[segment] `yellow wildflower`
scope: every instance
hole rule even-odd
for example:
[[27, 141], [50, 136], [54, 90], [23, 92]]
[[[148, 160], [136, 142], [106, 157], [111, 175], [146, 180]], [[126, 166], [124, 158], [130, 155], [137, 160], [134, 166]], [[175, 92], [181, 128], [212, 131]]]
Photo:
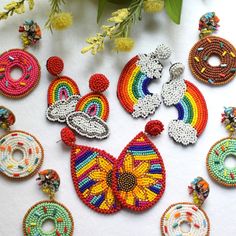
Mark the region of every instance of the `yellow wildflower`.
[[111, 26], [103, 25], [101, 28], [105, 34], [109, 37], [111, 37], [113, 35], [115, 28], [115, 26]]
[[28, 0], [29, 9], [32, 10], [34, 7], [34, 3], [35, 5], [34, 0]]
[[126, 8], [122, 8], [124, 9], [120, 9], [112, 13], [112, 17], [108, 19], [109, 22], [120, 23], [124, 21], [129, 15], [129, 10]]
[[8, 17], [8, 15], [4, 12], [0, 12], [0, 20], [7, 19]]
[[16, 6], [17, 8], [18, 3], [14, 1], [11, 2], [4, 6], [4, 9], [9, 11], [15, 8]]
[[22, 4], [18, 5], [15, 9], [14, 12], [18, 14], [23, 14], [25, 12], [25, 8], [24, 4]]
[[144, 3], [144, 10], [149, 13], [154, 13], [162, 11], [164, 7], [164, 0], [145, 0]]
[[71, 14], [66, 12], [60, 12], [62, 13], [58, 13], [53, 16], [52, 15], [51, 21], [51, 25], [53, 29], [58, 30], [63, 30], [71, 26], [73, 22], [73, 19]]
[[125, 37], [122, 37], [114, 39], [114, 49], [117, 51], [123, 52], [127, 52], [132, 50], [134, 46], [134, 40], [131, 38]]

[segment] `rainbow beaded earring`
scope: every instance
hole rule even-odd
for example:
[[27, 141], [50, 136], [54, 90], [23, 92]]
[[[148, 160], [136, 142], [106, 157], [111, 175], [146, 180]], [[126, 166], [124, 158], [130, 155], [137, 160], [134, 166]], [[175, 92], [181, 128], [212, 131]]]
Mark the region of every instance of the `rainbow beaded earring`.
[[89, 138], [103, 139], [109, 137], [109, 129], [106, 123], [109, 115], [109, 104], [107, 98], [102, 94], [109, 86], [109, 80], [102, 74], [95, 74], [91, 76], [89, 82], [89, 86], [92, 91], [81, 98], [78, 102], [76, 106], [75, 110], [66, 116], [66, 122], [69, 127], [74, 130], [80, 135]]
[[[208, 12], [201, 17], [199, 23], [200, 39], [192, 48], [189, 55], [189, 65], [193, 75], [197, 79], [212, 86], [221, 85], [225, 84], [229, 82], [235, 77], [236, 71], [236, 49], [231, 43], [224, 39], [216, 36], [209, 36], [213, 33], [218, 30], [219, 24], [218, 26], [219, 19], [214, 12]], [[210, 65], [209, 60], [213, 56], [217, 56], [220, 60], [220, 64], [216, 66]]]
[[181, 78], [184, 71], [184, 65], [178, 62], [172, 65], [169, 70], [170, 76], [169, 82], [165, 83], [163, 86], [161, 94], [163, 98], [164, 104], [167, 106], [175, 106], [178, 111], [178, 119], [172, 120], [169, 125], [168, 130], [169, 136], [176, 142], [185, 145], [193, 144], [197, 142], [198, 137], [202, 134], [206, 126], [208, 118], [208, 112], [206, 103], [204, 98], [202, 94], [196, 86], [190, 82]]
[[[40, 28], [37, 23], [31, 20], [26, 20], [24, 24], [19, 27], [19, 32], [22, 33], [21, 37], [23, 44], [23, 49], [13, 49], [3, 53], [0, 56], [0, 93], [5, 96], [16, 99], [19, 98], [24, 97], [30, 93], [37, 85], [39, 81], [40, 77], [40, 66], [36, 58], [31, 54], [25, 50], [29, 46], [36, 44], [40, 40], [41, 36], [41, 32]], [[14, 80], [11, 75], [12, 70], [16, 68], [22, 70], [22, 74], [18, 80]]]
[[[75, 189], [80, 199], [90, 208], [97, 212], [105, 214], [111, 214], [120, 210], [122, 206], [131, 210], [140, 212], [148, 209], [154, 205], [163, 195], [165, 188], [165, 167], [161, 156], [153, 143], [144, 132], [140, 132], [125, 148], [121, 153], [117, 160], [113, 156], [102, 150], [86, 146], [75, 144], [75, 134], [68, 128], [64, 128], [61, 132], [61, 137], [64, 143], [71, 148], [71, 174]], [[163, 130], [163, 124], [159, 121], [149, 121], [145, 128], [145, 132], [151, 135], [159, 135]]]
[[[193, 197], [193, 203], [184, 202], [178, 203], [172, 205], [166, 210], [162, 216], [160, 224], [162, 236], [177, 235], [193, 235], [210, 236], [210, 223], [207, 215], [201, 207], [204, 202], [208, 196], [209, 192], [209, 186], [207, 182], [201, 177], [196, 177], [191, 183], [189, 187], [189, 192]], [[189, 226], [186, 230], [184, 226]]]
[[[8, 133], [0, 137], [0, 173], [4, 176], [16, 180], [28, 178], [36, 173], [41, 166], [44, 158], [44, 153], [43, 148], [39, 141], [32, 135], [23, 131], [10, 131], [10, 127], [15, 123], [15, 117], [13, 113], [8, 109], [0, 105], [0, 128], [4, 129]], [[17, 153], [21, 153], [21, 159], [17, 158]]]
[[125, 66], [122, 72], [119, 79], [117, 89], [117, 95], [120, 102], [124, 109], [129, 113], [135, 118], [141, 117], [146, 118], [150, 115], [155, 113], [156, 109], [160, 106], [161, 102], [159, 95], [155, 93], [151, 93], [148, 89], [149, 84], [154, 80], [157, 79], [157, 80], [161, 79], [162, 75], [163, 66], [161, 62], [163, 60], [167, 60], [171, 56], [171, 52], [170, 48], [161, 43], [154, 52], [147, 54], [143, 54], [137, 55], [130, 60]]
[[208, 172], [212, 178], [214, 180], [218, 183], [224, 186], [229, 187], [236, 187], [236, 168], [229, 168], [225, 166], [225, 160], [230, 156], [236, 157], [236, 139], [232, 137], [235, 133], [236, 123], [236, 108], [234, 107], [228, 107], [224, 109], [224, 113], [222, 115], [222, 123], [226, 126], [227, 132], [228, 130], [230, 134], [229, 137], [222, 139], [218, 141], [213, 145], [208, 153], [206, 163]]
[[64, 63], [62, 59], [58, 57], [55, 56], [48, 58], [46, 66], [49, 73], [56, 77], [51, 83], [48, 89], [48, 108], [46, 112], [46, 116], [48, 120], [56, 122], [56, 121], [62, 123], [66, 121], [66, 116], [75, 110], [76, 105], [80, 98], [80, 94], [79, 89], [75, 81], [68, 77], [60, 75], [62, 72], [64, 67]]
[[[56, 171], [50, 169], [39, 172], [39, 185], [42, 191], [47, 194], [51, 200], [41, 201], [37, 203], [28, 210], [24, 218], [23, 223], [23, 228], [24, 236], [37, 235], [45, 235], [54, 236], [52, 235], [61, 236], [73, 236], [74, 224], [72, 216], [69, 210], [63, 205], [55, 200], [55, 194], [58, 190], [60, 185], [60, 178]], [[44, 223], [51, 221], [54, 225], [54, 229], [52, 231], [46, 232], [43, 228]]]

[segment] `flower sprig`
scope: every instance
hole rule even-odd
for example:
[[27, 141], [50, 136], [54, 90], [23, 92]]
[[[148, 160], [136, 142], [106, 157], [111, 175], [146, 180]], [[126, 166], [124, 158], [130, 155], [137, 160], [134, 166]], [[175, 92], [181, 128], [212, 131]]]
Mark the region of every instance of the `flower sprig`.
[[6, 19], [9, 17], [7, 16], [11, 16], [15, 13], [16, 14], [21, 14], [25, 12], [25, 3], [28, 2], [29, 10], [32, 10], [34, 7], [34, 0], [22, 0], [18, 1], [12, 1], [4, 6], [4, 10], [6, 11], [0, 12], [0, 20]]
[[131, 2], [128, 8], [123, 8], [113, 12], [111, 17], [106, 21], [114, 23], [111, 25], [103, 25], [101, 28], [101, 32], [92, 37], [90, 37], [85, 41], [90, 45], [85, 47], [81, 50], [82, 54], [90, 51], [94, 55], [103, 50], [105, 45], [105, 40], [106, 38], [114, 40], [114, 49], [118, 51], [129, 51], [133, 48], [134, 44], [133, 39], [129, 37], [129, 32], [130, 34], [131, 27], [136, 21], [141, 20], [141, 14], [144, 0], [135, 0]]
[[71, 14], [67, 12], [63, 12], [61, 7], [62, 7], [63, 4], [65, 4], [65, 0], [50, 0], [50, 7], [51, 7], [47, 22], [46, 22], [45, 26], [51, 30], [52, 31], [53, 29], [58, 30], [62, 30], [71, 26], [73, 21], [72, 19], [72, 15]]

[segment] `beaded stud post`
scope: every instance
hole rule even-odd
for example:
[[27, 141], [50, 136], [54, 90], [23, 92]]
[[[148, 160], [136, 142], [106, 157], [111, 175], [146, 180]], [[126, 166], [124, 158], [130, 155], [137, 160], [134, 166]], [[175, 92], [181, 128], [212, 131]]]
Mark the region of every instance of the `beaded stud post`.
[[[189, 65], [192, 72], [195, 78], [213, 86], [217, 85], [221, 85], [225, 84], [229, 82], [235, 77], [236, 71], [236, 49], [231, 43], [224, 39], [219, 37], [213, 36], [209, 36], [213, 33], [218, 30], [219, 24], [218, 26], [219, 19], [214, 12], [210, 12], [205, 14], [200, 18], [199, 27], [200, 35], [200, 39], [193, 47], [190, 52], [189, 57]], [[220, 60], [220, 64], [216, 66], [210, 66], [209, 59], [214, 56], [218, 57]]]
[[92, 139], [92, 138], [101, 139], [107, 138], [109, 135], [109, 129], [106, 123], [109, 115], [109, 104], [107, 98], [102, 94], [109, 86], [109, 80], [102, 74], [95, 74], [91, 76], [89, 82], [89, 86], [92, 91], [81, 98], [78, 102], [74, 111], [67, 115], [66, 120], [67, 125], [72, 129], [76, 131], [80, 135]]
[[170, 81], [164, 84], [162, 90], [161, 94], [163, 98], [164, 104], [167, 106], [175, 106], [178, 111], [178, 119], [172, 120], [169, 125], [168, 130], [169, 136], [173, 138], [173, 140], [184, 145], [187, 145], [196, 143], [198, 138], [202, 133], [206, 126], [208, 118], [208, 111], [206, 103], [204, 98], [202, 94], [196, 86], [190, 82], [181, 78], [184, 71], [184, 65], [181, 63], [174, 63], [170, 68]]
[[156, 79], [161, 79], [162, 75], [163, 66], [160, 60], [165, 60], [169, 58], [171, 54], [170, 48], [161, 43], [154, 52], [147, 54], [141, 54], [134, 57], [126, 64], [121, 74], [118, 82], [117, 91], [117, 95], [119, 100], [121, 104], [127, 112], [131, 114], [135, 119], [140, 117], [145, 118], [154, 113], [161, 103], [160, 96], [156, 93], [151, 93], [148, 89], [149, 84]]
[[46, 66], [49, 73], [56, 77], [51, 83], [48, 89], [48, 107], [46, 112], [46, 116], [48, 120], [56, 122], [64, 123], [66, 120], [66, 116], [72, 112], [75, 111], [76, 105], [80, 98], [80, 94], [79, 89], [75, 81], [68, 77], [60, 75], [62, 72], [64, 67], [64, 63], [62, 59], [58, 57], [55, 56], [48, 58]]
[[[22, 33], [21, 37], [23, 44], [23, 49], [13, 49], [3, 53], [0, 56], [0, 93], [5, 96], [12, 98], [20, 98], [25, 96], [29, 94], [37, 85], [40, 79], [40, 66], [36, 58], [30, 53], [25, 51], [24, 49], [37, 43], [41, 37], [41, 32], [39, 26], [34, 21], [30, 20], [24, 22], [24, 24], [19, 27], [19, 32]], [[22, 73], [19, 79], [12, 78], [11, 73], [14, 69], [19, 69]]]
[[[41, 201], [37, 203], [28, 210], [23, 220], [23, 228], [24, 236], [44, 235], [55, 236], [53, 235], [60, 236], [72, 236], [73, 234], [74, 224], [72, 216], [69, 210], [63, 205], [55, 200], [55, 194], [58, 190], [60, 185], [60, 179], [56, 171], [50, 169], [39, 172], [39, 185], [42, 191], [47, 194], [51, 200]], [[45, 231], [42, 226], [47, 222], [52, 222], [54, 226], [53, 230], [49, 231]]]
[[183, 202], [174, 204], [167, 209], [162, 216], [160, 224], [162, 236], [179, 235], [193, 235], [210, 236], [210, 223], [207, 215], [201, 207], [202, 204], [207, 197], [209, 192], [209, 186], [207, 182], [201, 177], [196, 177], [189, 188], [190, 194], [192, 194], [194, 203]]
[[[66, 127], [61, 132], [61, 137], [64, 143], [71, 148], [71, 174], [75, 189], [80, 199], [90, 208], [97, 212], [105, 214], [111, 214], [120, 210], [122, 206], [134, 211], [143, 211], [153, 206], [163, 195], [165, 188], [165, 169], [163, 161], [157, 149], [144, 132], [140, 132], [126, 147], [122, 152], [117, 160], [113, 156], [102, 150], [95, 148], [75, 144], [75, 135], [72, 130]], [[160, 134], [164, 129], [163, 124], [159, 121], [149, 121], [145, 128], [145, 132], [153, 136]]]
[[[34, 175], [41, 166], [44, 158], [44, 152], [42, 146], [38, 140], [32, 135], [23, 131], [10, 131], [10, 126], [14, 124], [15, 120], [15, 115], [7, 108], [0, 106], [0, 127], [8, 133], [0, 137], [0, 172], [2, 175], [12, 179], [24, 179]], [[22, 155], [17, 155], [17, 153], [20, 154]]]
[[222, 122], [225, 126], [230, 135], [226, 138], [222, 139], [218, 141], [213, 145], [208, 153], [206, 163], [208, 172], [212, 178], [214, 180], [218, 183], [224, 186], [229, 187], [236, 187], [236, 167], [230, 168], [225, 165], [225, 161], [229, 156], [236, 157], [236, 140], [233, 136], [235, 135], [236, 121], [236, 107], [226, 107], [222, 116]]

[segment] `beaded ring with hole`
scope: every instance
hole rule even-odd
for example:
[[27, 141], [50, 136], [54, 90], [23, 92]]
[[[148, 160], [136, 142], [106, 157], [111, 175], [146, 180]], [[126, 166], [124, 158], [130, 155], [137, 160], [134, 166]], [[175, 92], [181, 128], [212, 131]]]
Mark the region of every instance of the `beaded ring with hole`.
[[69, 127], [74, 130], [80, 135], [89, 138], [103, 139], [109, 137], [109, 129], [106, 121], [109, 115], [109, 104], [106, 96], [101, 93], [108, 88], [109, 84], [109, 80], [102, 74], [95, 74], [90, 77], [89, 83], [90, 89], [93, 91], [80, 98], [76, 106], [75, 111], [68, 114], [66, 118], [66, 122]]
[[[180, 202], [182, 203], [177, 203], [172, 205], [166, 210], [162, 216], [161, 221], [161, 228], [162, 236], [179, 235], [185, 235], [200, 236], [198, 235], [205, 236], [209, 236], [210, 234], [210, 223], [208, 218], [204, 210], [200, 208], [197, 208], [194, 203]], [[181, 228], [183, 224], [187, 224], [189, 227], [189, 231], [183, 231], [185, 230]]]
[[169, 58], [171, 54], [170, 48], [161, 43], [154, 52], [147, 54], [141, 54], [134, 57], [126, 64], [121, 74], [118, 82], [117, 91], [117, 95], [120, 102], [124, 109], [129, 113], [135, 118], [141, 117], [145, 118], [154, 113], [161, 103], [159, 95], [155, 93], [151, 93], [148, 89], [149, 84], [156, 79], [161, 79], [162, 75], [163, 66], [160, 60], [165, 60]]
[[182, 235], [203, 236], [210, 236], [210, 223], [207, 215], [201, 206], [208, 196], [209, 192], [209, 185], [206, 180], [205, 181], [202, 177], [198, 177], [193, 180], [188, 188], [190, 193], [193, 197], [194, 203], [183, 202], [172, 204], [164, 213], [161, 218], [160, 224], [161, 228], [162, 236]]
[[[51, 200], [41, 201], [37, 203], [28, 210], [23, 220], [23, 228], [24, 236], [44, 235], [53, 236], [57, 235], [58, 236], [73, 236], [74, 224], [72, 216], [69, 210], [65, 206], [58, 202], [54, 198], [55, 194], [58, 190], [60, 183], [60, 179], [56, 171], [52, 170], [44, 170], [39, 173], [39, 177], [37, 180], [41, 181], [39, 184], [43, 192], [49, 195]], [[43, 228], [43, 224], [51, 221], [55, 227], [50, 231], [45, 231]]]
[[202, 94], [196, 86], [189, 81], [185, 80], [181, 77], [184, 71], [184, 65], [181, 63], [174, 63], [170, 68], [170, 81], [164, 84], [162, 90], [161, 94], [163, 98], [164, 104], [167, 106], [175, 106], [178, 111], [178, 119], [172, 120], [169, 124], [168, 130], [169, 136], [173, 138], [173, 140], [184, 145], [193, 144], [197, 142], [199, 136], [201, 135], [205, 128], [208, 120], [208, 111], [206, 103], [204, 98]]
[[48, 120], [63, 123], [66, 121], [66, 116], [75, 110], [76, 105], [80, 98], [80, 94], [79, 89], [75, 81], [70, 78], [66, 76], [60, 76], [61, 72], [62, 72], [64, 67], [64, 63], [62, 59], [58, 57], [54, 56], [48, 59], [46, 64], [47, 69], [53, 76], [57, 76], [51, 83], [48, 89], [48, 108], [46, 112], [46, 116]]
[[[28, 133], [21, 131], [12, 131], [7, 134], [2, 136], [0, 139], [0, 173], [7, 177], [14, 179], [23, 179], [31, 176], [35, 174], [42, 164], [44, 157], [44, 152], [42, 147], [39, 141], [35, 137]], [[16, 152], [20, 152], [22, 154], [22, 158], [19, 160], [15, 159], [14, 156]]]
[[224, 186], [229, 187], [236, 187], [236, 167], [230, 168], [225, 165], [225, 161], [229, 156], [236, 157], [236, 139], [232, 137], [235, 133], [236, 123], [236, 107], [225, 107], [224, 112], [222, 115], [222, 122], [225, 126], [226, 130], [229, 132], [230, 136], [227, 138], [222, 139], [215, 143], [211, 148], [208, 153], [206, 163], [207, 169], [209, 174], [212, 178], [214, 180], [218, 183]]
[[[210, 85], [221, 85], [225, 84], [229, 82], [235, 77], [236, 71], [236, 49], [231, 43], [224, 39], [219, 37], [213, 36], [209, 36], [218, 26], [214, 19], [216, 18], [215, 13], [211, 12], [205, 14], [201, 19], [199, 28], [201, 31], [200, 37], [202, 38], [192, 48], [189, 55], [189, 65], [192, 72], [195, 78], [204, 82]], [[212, 66], [209, 62], [210, 57], [218, 57], [220, 60], [220, 65]], [[203, 22], [203, 18], [207, 23]]]

